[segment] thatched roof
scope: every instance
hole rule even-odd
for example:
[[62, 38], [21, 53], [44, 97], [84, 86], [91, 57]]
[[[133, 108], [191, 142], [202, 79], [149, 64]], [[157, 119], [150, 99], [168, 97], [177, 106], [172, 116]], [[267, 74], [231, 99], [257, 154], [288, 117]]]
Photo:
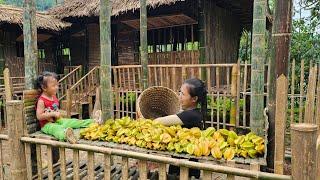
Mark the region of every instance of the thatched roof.
[[[77, 18], [80, 17], [84, 17], [99, 16], [100, 6], [100, 0], [69, 0], [64, 2], [65, 3], [61, 5], [53, 8], [49, 10], [49, 14], [55, 15], [58, 18], [62, 18], [60, 19], [71, 17]], [[111, 0], [112, 4], [112, 15], [114, 15], [115, 16], [128, 11], [133, 11], [140, 8], [140, 4], [139, 0]], [[168, 5], [173, 4], [178, 1], [185, 1], [183, 0], [147, 0], [147, 4], [148, 6], [153, 8], [157, 7], [161, 5]]]
[[[65, 22], [61, 21], [61, 20], [56, 18], [51, 15], [47, 14], [48, 13], [37, 12], [36, 15], [36, 22], [37, 28], [42, 29], [56, 31], [58, 31], [65, 28], [70, 26], [72, 24]], [[0, 5], [0, 24], [5, 23], [12, 24], [16, 24], [22, 27], [23, 23], [23, 9], [6, 5]]]

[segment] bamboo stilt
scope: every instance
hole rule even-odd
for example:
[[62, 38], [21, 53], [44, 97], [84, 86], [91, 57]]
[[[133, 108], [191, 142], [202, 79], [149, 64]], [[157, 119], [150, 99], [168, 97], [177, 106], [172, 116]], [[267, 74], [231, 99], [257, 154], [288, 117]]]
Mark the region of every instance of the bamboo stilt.
[[255, 133], [260, 136], [264, 136], [264, 118], [263, 114], [264, 108], [264, 63], [266, 58], [265, 43], [266, 19], [266, 0], [254, 0], [253, 16], [252, 45], [252, 59], [251, 82], [251, 86], [252, 92], [250, 104], [250, 124], [251, 130]]
[[146, 0], [140, 0], [140, 40], [141, 48], [140, 53], [142, 68], [143, 78], [142, 76], [143, 89], [146, 89], [148, 86], [148, 81], [147, 83], [148, 77], [148, 66], [147, 68], [148, 62], [148, 56], [147, 33], [147, 7]]
[[100, 0], [100, 51], [101, 55], [100, 68], [100, 75], [101, 95], [102, 119], [104, 120], [108, 119], [113, 118], [113, 97], [111, 79], [111, 6], [111, 2], [102, 0]]
[[34, 83], [37, 77], [38, 67], [38, 63], [37, 36], [37, 32], [35, 16], [36, 16], [35, 0], [24, 0], [24, 12], [23, 21], [24, 49], [25, 71], [25, 88], [28, 89], [34, 89]]

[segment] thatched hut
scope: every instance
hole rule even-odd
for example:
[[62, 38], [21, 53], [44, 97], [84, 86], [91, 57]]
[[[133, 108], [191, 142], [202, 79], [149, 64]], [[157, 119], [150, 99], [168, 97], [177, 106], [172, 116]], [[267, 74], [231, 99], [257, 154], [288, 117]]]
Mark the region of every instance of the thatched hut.
[[[188, 64], [199, 63], [199, 19], [200, 21], [199, 1], [191, 0], [148, 0], [148, 40], [149, 64]], [[237, 0], [239, 1], [227, 0], [220, 1], [212, 0], [203, 0], [204, 21], [205, 53], [206, 58], [204, 63], [228, 63], [237, 61], [239, 44], [241, 33], [243, 29], [250, 29], [252, 25], [252, 18], [253, 0]], [[70, 0], [61, 5], [49, 10], [49, 13], [63, 20], [68, 21], [73, 23], [72, 27], [66, 32], [66, 46], [70, 47], [72, 64], [81, 64], [88, 67], [98, 65], [100, 61], [99, 34], [99, 0]], [[134, 64], [139, 64], [139, 8], [140, 4], [138, 0], [112, 0], [112, 59], [113, 65]]]
[[[17, 77], [24, 77], [24, 56], [23, 33], [23, 9], [6, 5], [0, 5], [0, 69], [1, 75], [4, 68], [7, 67], [10, 69], [12, 76]], [[59, 41], [58, 41], [61, 30], [71, 25], [45, 13], [37, 12], [36, 15], [36, 24], [38, 31], [37, 39], [38, 43], [39, 65], [39, 72], [45, 69], [48, 70], [55, 71], [57, 59], [56, 49], [59, 47]]]

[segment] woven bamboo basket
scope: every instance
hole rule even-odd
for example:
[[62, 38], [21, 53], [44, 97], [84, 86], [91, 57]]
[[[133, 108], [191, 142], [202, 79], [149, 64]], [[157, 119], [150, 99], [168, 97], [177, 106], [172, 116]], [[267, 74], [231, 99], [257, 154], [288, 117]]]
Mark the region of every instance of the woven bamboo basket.
[[137, 117], [140, 118], [153, 119], [164, 116], [176, 114], [180, 109], [179, 97], [178, 96], [174, 91], [168, 88], [160, 86], [154, 86], [144, 90], [138, 98], [136, 108], [137, 106]]

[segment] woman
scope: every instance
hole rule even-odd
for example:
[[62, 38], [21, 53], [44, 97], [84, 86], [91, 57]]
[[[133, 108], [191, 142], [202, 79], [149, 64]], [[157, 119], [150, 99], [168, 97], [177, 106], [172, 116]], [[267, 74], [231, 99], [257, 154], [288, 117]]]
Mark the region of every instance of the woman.
[[[192, 78], [185, 81], [180, 89], [180, 93], [179, 98], [182, 110], [182, 111], [176, 114], [158, 118], [154, 120], [162, 124], [167, 126], [176, 125], [181, 125], [182, 127], [189, 128], [198, 127], [202, 129], [206, 128], [205, 127], [205, 123], [207, 110], [207, 91], [204, 82], [196, 78]], [[169, 174], [178, 176], [180, 173], [180, 168], [175, 166], [169, 165]], [[196, 178], [200, 178], [200, 170], [189, 169], [189, 177], [193, 176]], [[198, 161], [195, 159], [189, 159], [193, 161]], [[197, 108], [199, 104], [201, 108]]]

